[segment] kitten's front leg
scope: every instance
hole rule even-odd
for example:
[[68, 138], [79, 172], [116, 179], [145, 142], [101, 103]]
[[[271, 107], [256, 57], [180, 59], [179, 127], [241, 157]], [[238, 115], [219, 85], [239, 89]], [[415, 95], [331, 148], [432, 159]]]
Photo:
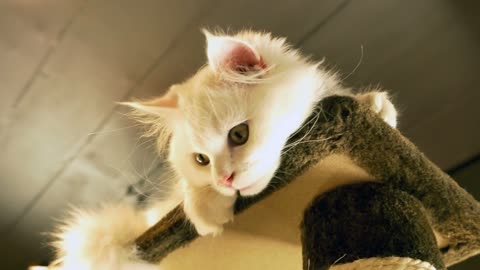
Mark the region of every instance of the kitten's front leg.
[[391, 126], [395, 128], [397, 124], [397, 112], [394, 106], [390, 100], [386, 92], [367, 92], [369, 93], [360, 94], [356, 95], [357, 100], [365, 104], [371, 108], [374, 112], [378, 113], [381, 118], [387, 123]]
[[185, 196], [184, 201], [184, 210], [187, 216], [194, 226], [199, 235], [219, 235], [223, 230], [223, 225], [232, 220], [234, 216], [233, 211], [233, 207], [236, 199], [236, 195], [232, 196], [224, 196], [209, 186], [196, 187], [198, 186], [185, 185], [184, 191]]

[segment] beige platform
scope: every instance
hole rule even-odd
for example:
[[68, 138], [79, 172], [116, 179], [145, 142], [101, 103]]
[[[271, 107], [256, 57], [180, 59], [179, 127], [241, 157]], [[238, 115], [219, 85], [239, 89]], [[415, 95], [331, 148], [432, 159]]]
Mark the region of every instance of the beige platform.
[[368, 181], [373, 179], [360, 168], [352, 164], [347, 157], [339, 156], [333, 156], [324, 160], [305, 174], [288, 186], [238, 215], [233, 223], [228, 225], [223, 235], [216, 237], [205, 237], [197, 239], [187, 247], [179, 249], [168, 256], [161, 264], [163, 270], [185, 270], [196, 269], [221, 270], [225, 269], [234, 270], [246, 269], [250, 270], [279, 269], [302, 269], [302, 258], [299, 229], [303, 210], [316, 195], [329, 190], [337, 185], [362, 181]]

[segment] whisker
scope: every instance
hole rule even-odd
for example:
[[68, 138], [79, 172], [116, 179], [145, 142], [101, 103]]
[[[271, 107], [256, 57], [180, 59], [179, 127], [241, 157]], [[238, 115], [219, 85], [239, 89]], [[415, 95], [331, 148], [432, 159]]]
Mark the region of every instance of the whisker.
[[363, 43], [360, 47], [361, 49], [361, 53], [360, 58], [357, 64], [354, 68], [348, 75], [341, 79], [341, 81], [343, 81], [350, 77], [350, 76], [354, 74], [354, 72], [358, 69], [362, 62], [364, 57], [364, 50]]
[[290, 148], [296, 145], [301, 141], [307, 137], [314, 128], [319, 119], [319, 114], [316, 114], [315, 117], [315, 121], [311, 127], [301, 138], [296, 141], [285, 146], [284, 149], [286, 148]]
[[[303, 128], [303, 127], [307, 126], [310, 122], [314, 121], [314, 117], [313, 117], [305, 123], [289, 136], [289, 138], [293, 137], [295, 135], [300, 132]], [[316, 116], [319, 115], [320, 112], [318, 112], [317, 111]]]
[[282, 151], [281, 155], [283, 155], [285, 154], [293, 148], [293, 147], [298, 145], [299, 144], [307, 143], [320, 142], [327, 141], [331, 139], [341, 135], [342, 134], [337, 134], [326, 138], [320, 139], [311, 140], [307, 140], [299, 142], [296, 144], [287, 149], [284, 149], [284, 151]]

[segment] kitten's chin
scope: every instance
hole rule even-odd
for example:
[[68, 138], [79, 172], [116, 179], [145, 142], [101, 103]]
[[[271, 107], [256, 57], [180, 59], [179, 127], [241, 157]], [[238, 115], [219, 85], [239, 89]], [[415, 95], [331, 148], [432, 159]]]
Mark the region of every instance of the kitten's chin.
[[249, 196], [253, 196], [258, 194], [261, 192], [268, 186], [270, 178], [264, 177], [254, 182], [250, 185], [239, 190], [240, 195], [245, 197]]
[[[259, 164], [256, 171], [254, 170], [248, 174], [243, 176], [245, 180], [253, 179], [252, 174], [257, 175], [256, 180], [251, 182], [249, 181], [242, 181], [235, 186], [234, 182], [234, 187], [239, 191], [240, 195], [245, 197], [257, 195], [267, 188], [268, 185], [274, 176], [275, 172], [279, 165], [279, 159], [270, 163], [264, 164]], [[263, 171], [263, 174], [259, 174], [258, 171]], [[262, 170], [258, 170], [258, 168], [262, 168]], [[263, 168], [267, 168], [267, 170], [263, 170]], [[262, 175], [259, 178], [258, 175]]]

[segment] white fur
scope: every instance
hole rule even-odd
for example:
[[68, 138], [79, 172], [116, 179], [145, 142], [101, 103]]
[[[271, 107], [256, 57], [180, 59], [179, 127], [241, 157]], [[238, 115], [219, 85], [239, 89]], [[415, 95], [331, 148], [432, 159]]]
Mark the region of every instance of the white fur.
[[181, 198], [178, 192], [173, 192], [168, 200], [158, 202], [143, 210], [139, 210], [127, 203], [105, 205], [99, 209], [89, 211], [76, 209], [70, 212], [69, 216], [53, 235], [57, 239], [52, 243], [57, 252], [57, 260], [51, 264], [53, 269], [76, 270], [92, 270], [96, 269], [107, 270], [146, 270], [161, 269], [157, 266], [143, 262], [138, 258], [134, 245], [134, 240], [167, 213], [181, 202]]
[[369, 104], [371, 109], [381, 117], [387, 123], [392, 127], [396, 127], [397, 123], [397, 112], [394, 106], [391, 102], [387, 93], [386, 92], [372, 91], [364, 94], [360, 94], [356, 96], [359, 101], [366, 104]]
[[116, 206], [106, 206], [101, 209], [96, 211], [76, 210], [70, 214], [71, 216], [57, 234], [58, 239], [55, 245], [58, 251], [59, 259], [64, 269], [119, 269], [121, 265], [128, 261], [136, 261], [136, 255], [132, 242], [136, 237], [147, 229], [147, 223], [145, 218], [133, 208], [126, 205], [118, 205]]
[[[208, 64], [187, 81], [174, 86], [162, 97], [143, 102], [126, 103], [146, 117], [144, 121], [154, 126], [153, 131], [162, 131], [159, 142], [170, 138], [169, 160], [180, 181], [185, 213], [201, 235], [221, 233], [224, 223], [233, 219], [233, 206], [238, 190], [242, 196], [251, 196], [259, 193], [266, 187], [280, 163], [281, 152], [288, 138], [312, 112], [315, 104], [323, 98], [332, 95], [350, 95], [350, 91], [341, 85], [335, 75], [320, 68], [320, 64], [310, 62], [286, 44], [285, 39], [273, 38], [269, 34], [246, 31], [233, 36], [214, 35], [206, 32]], [[76, 212], [58, 235], [57, 249], [65, 265], [85, 265], [86, 269], [118, 269], [127, 262], [139, 263], [131, 244], [133, 240], [148, 227], [147, 218], [132, 209], [118, 206], [104, 209], [97, 212]], [[379, 92], [359, 96], [359, 100], [368, 104], [392, 126], [396, 125], [396, 112], [385, 94]], [[232, 69], [230, 58], [235, 46], [243, 46], [242, 50], [247, 52], [251, 59], [259, 60], [248, 73]], [[231, 128], [245, 121], [249, 124], [250, 134], [248, 142], [242, 146], [232, 147], [226, 139]], [[231, 172], [236, 172], [231, 188], [219, 184], [218, 179]], [[209, 166], [200, 166], [195, 162], [194, 153], [200, 153], [209, 156], [210, 162]], [[79, 236], [81, 241], [72, 245], [71, 235]]]

